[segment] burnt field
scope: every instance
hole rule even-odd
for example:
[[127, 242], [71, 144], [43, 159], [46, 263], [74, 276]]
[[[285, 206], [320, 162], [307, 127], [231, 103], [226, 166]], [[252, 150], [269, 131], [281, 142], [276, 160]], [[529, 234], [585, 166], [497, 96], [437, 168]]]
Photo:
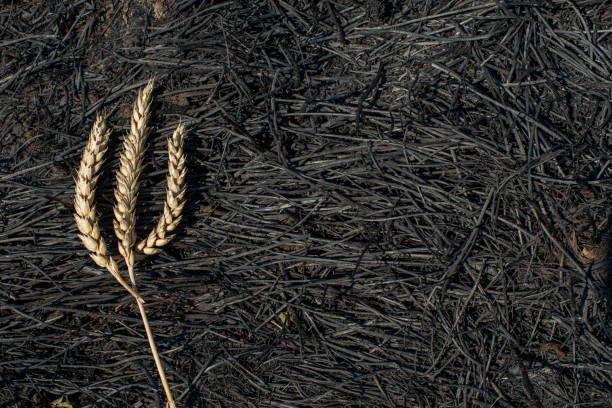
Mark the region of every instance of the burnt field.
[[612, 175], [612, 11], [605, 0], [489, 1], [297, 1], [287, 0], [231, 1], [151, 0], [115, 1], [0, 1], [0, 407], [50, 407], [61, 397], [69, 407], [164, 407], [165, 398], [134, 299], [107, 271], [94, 264], [79, 239], [73, 215], [74, 179], [89, 133], [98, 113], [106, 116], [113, 131], [95, 197], [101, 230], [112, 255], [118, 255], [113, 229], [114, 177], [137, 91], [155, 77], [147, 152], [137, 206], [137, 236], [144, 238], [163, 212], [167, 166], [166, 141], [180, 122], [186, 126], [187, 200], [176, 236], [162, 251], [137, 263], [136, 278], [172, 392], [179, 407], [603, 407], [612, 406], [612, 268], [610, 242]]

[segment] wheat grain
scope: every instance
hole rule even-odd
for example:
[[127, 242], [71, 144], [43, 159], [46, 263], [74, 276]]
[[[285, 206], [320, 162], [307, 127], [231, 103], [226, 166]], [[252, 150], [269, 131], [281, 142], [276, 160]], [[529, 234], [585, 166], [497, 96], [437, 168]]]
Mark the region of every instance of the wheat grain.
[[186, 172], [185, 159], [183, 151], [184, 125], [180, 124], [172, 135], [168, 140], [168, 171], [166, 193], [166, 198], [162, 215], [159, 220], [157, 225], [150, 233], [146, 239], [141, 241], [136, 247], [137, 251], [150, 255], [159, 252], [161, 247], [167, 244], [174, 237], [168, 234], [175, 230], [182, 217], [181, 213], [185, 203], [184, 199], [185, 189], [184, 181]]
[[116, 280], [137, 299], [143, 300], [123, 279], [119, 273], [117, 265], [113, 258], [107, 255], [107, 247], [101, 235], [96, 216], [96, 210], [94, 202], [95, 191], [100, 169], [104, 161], [104, 156], [106, 152], [110, 134], [105, 121], [102, 117], [98, 116], [93, 126], [87, 143], [84, 150], [75, 182], [75, 193], [74, 204], [75, 212], [74, 216], [77, 227], [80, 232], [79, 236], [85, 247], [91, 252], [90, 256], [96, 264], [107, 269]]
[[115, 219], [113, 223], [118, 242], [119, 253], [123, 256], [130, 271], [131, 284], [135, 284], [131, 271], [134, 264], [134, 246], [136, 241], [135, 230], [135, 208], [139, 185], [139, 178], [143, 168], [143, 157], [148, 131], [147, 126], [153, 86], [153, 80], [150, 80], [144, 89], [140, 91], [134, 105], [131, 121], [131, 129], [124, 139], [123, 151], [120, 157], [120, 166], [116, 175], [117, 184], [115, 191], [116, 204], [114, 208]]

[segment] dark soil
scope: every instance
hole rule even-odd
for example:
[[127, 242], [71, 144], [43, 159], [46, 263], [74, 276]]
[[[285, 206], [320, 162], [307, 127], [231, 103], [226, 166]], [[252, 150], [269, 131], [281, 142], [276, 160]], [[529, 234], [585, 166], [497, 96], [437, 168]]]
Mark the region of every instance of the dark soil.
[[175, 397], [185, 407], [612, 407], [612, 264], [609, 251], [612, 181], [612, 13], [606, 0], [486, 1], [313, 0], [211, 1], [93, 1], [0, 1], [0, 407], [50, 407], [53, 400], [66, 395], [73, 407], [164, 407], [165, 400], [135, 302], [115, 280], [91, 261], [78, 238], [72, 215], [73, 177], [96, 113], [106, 113], [114, 130], [97, 192], [97, 207], [107, 243], [116, 251], [112, 229], [113, 174], [136, 92], [151, 76], [156, 78], [147, 164], [139, 198], [139, 235], [143, 237], [156, 222], [163, 206], [166, 162], [165, 141], [180, 121], [187, 125], [188, 201], [179, 232], [162, 253], [141, 261], [136, 276]]

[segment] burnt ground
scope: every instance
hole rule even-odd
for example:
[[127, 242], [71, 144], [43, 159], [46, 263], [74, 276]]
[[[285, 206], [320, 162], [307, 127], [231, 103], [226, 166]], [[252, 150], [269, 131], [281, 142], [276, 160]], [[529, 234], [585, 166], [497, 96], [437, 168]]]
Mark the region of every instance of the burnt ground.
[[138, 203], [140, 237], [155, 224], [163, 205], [166, 158], [165, 141], [180, 121], [187, 124], [188, 188], [184, 219], [172, 244], [138, 264], [137, 279], [173, 391], [181, 407], [602, 407], [612, 405], [612, 279], [609, 247], [612, 143], [612, 13], [604, 0], [492, 1], [118, 1], [1, 1], [0, 7], [0, 407], [49, 407], [52, 401], [66, 395], [74, 407], [162, 407], [165, 401], [134, 301], [111, 276], [92, 262], [77, 237], [72, 214], [73, 176], [96, 113], [106, 113], [114, 130], [96, 196], [102, 230], [112, 250], [113, 173], [136, 91], [151, 77], [157, 78], [147, 163]]

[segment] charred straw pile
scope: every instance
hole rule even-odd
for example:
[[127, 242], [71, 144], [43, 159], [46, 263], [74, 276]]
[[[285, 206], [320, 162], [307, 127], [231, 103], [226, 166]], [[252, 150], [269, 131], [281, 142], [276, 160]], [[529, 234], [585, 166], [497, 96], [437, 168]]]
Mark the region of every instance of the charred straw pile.
[[[134, 267], [138, 285], [177, 406], [328, 407], [360, 406], [411, 407], [491, 406], [510, 407], [610, 406], [612, 377], [612, 279], [609, 259], [611, 187], [612, 14], [604, 1], [286, 1], [26, 1], [0, 2], [0, 406], [47, 407], [59, 397], [76, 407], [164, 406], [164, 398], [136, 304], [128, 292], [85, 255], [73, 218], [74, 176], [91, 127], [99, 113], [106, 113], [111, 134], [96, 193], [98, 221], [104, 237], [112, 236], [114, 179], [122, 138], [128, 132], [132, 99], [151, 77], [156, 77], [148, 140], [136, 209], [138, 238], [154, 228], [166, 198], [167, 140], [179, 123], [185, 123], [186, 202], [175, 239]], [[107, 240], [109, 251], [116, 256], [117, 242]]]

